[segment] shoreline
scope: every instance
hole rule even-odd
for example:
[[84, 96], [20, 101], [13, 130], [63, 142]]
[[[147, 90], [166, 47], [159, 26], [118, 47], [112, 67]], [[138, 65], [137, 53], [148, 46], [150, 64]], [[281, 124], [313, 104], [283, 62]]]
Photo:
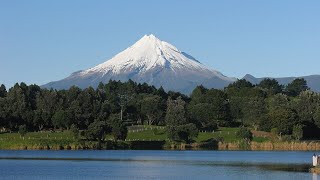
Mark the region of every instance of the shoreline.
[[9, 147], [4, 147], [0, 148], [0, 150], [201, 150], [234, 151], [320, 151], [320, 142], [311, 141], [309, 142], [304, 141], [300, 142], [249, 142], [251, 143], [237, 142], [230, 143], [224, 142], [220, 142], [194, 143], [190, 144], [180, 143], [171, 144], [164, 141], [120, 141], [116, 142], [112, 141], [107, 141], [102, 143], [94, 142], [81, 142], [66, 144], [59, 144], [59, 143], [51, 145], [45, 144], [32, 144], [28, 145], [22, 144], [15, 144]]

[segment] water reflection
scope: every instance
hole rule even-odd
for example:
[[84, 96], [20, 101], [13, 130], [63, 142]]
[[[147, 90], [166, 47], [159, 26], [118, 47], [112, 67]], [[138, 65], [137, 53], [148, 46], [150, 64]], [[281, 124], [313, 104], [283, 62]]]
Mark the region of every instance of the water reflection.
[[317, 180], [318, 175], [316, 173], [312, 173], [312, 180]]
[[308, 172], [311, 164], [310, 159], [310, 152], [277, 152], [217, 151], [0, 151], [0, 170], [1, 178], [8, 179], [86, 179], [189, 179], [228, 179], [317, 179], [319, 175]]

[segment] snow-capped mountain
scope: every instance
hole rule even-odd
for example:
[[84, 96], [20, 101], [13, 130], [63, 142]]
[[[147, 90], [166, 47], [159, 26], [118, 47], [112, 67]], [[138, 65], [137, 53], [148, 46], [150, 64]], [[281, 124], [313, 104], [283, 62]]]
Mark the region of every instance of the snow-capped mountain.
[[160, 40], [152, 34], [150, 35], [146, 35], [130, 47], [121, 52], [109, 60], [92, 68], [86, 70], [75, 72], [68, 77], [62, 80], [48, 83], [48, 84], [42, 86], [46, 88], [66, 89], [74, 85], [84, 88], [89, 86], [96, 87], [100, 82], [107, 83], [110, 79], [117, 80], [126, 81], [130, 79], [141, 84], [145, 82], [156, 87], [162, 86], [165, 90], [179, 91], [188, 94], [198, 85], [202, 84], [210, 88], [222, 88], [237, 79], [231, 78], [225, 76], [219, 72], [208, 68], [191, 56], [184, 52], [179, 51], [176, 47], [166, 42]]

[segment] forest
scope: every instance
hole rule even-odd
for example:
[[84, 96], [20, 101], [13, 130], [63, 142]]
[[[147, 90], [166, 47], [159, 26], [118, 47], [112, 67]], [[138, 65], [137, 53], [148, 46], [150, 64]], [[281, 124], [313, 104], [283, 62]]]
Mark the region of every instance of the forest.
[[43, 131], [70, 130], [75, 133], [80, 133], [89, 140], [103, 141], [104, 137], [108, 134], [113, 136], [115, 140], [122, 140], [126, 138], [128, 126], [140, 124], [165, 126], [167, 137], [172, 141], [189, 143], [197, 136], [199, 131], [213, 131], [220, 127], [243, 127], [250, 130], [257, 130], [271, 132], [285, 139], [318, 139], [320, 135], [320, 94], [310, 91], [304, 79], [296, 79], [287, 85], [280, 85], [275, 79], [266, 79], [255, 85], [242, 79], [231, 84], [222, 90], [214, 89], [208, 89], [202, 86], [197, 86], [189, 96], [176, 92], [166, 92], [162, 87], [156, 88], [145, 83], [139, 84], [132, 81], [123, 82], [110, 80], [107, 84], [100, 83], [96, 89], [91, 87], [83, 89], [73, 86], [67, 90], [43, 89], [37, 85], [16, 84], [8, 90], [2, 84], [0, 88], [0, 124], [1, 132], [17, 132], [21, 133]]

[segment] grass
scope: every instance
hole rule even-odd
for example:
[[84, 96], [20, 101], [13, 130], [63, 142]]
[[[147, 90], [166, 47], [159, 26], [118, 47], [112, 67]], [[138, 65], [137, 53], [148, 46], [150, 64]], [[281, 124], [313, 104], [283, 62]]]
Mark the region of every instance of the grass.
[[143, 140], [141, 141], [147, 140], [145, 141], [152, 140], [166, 140], [167, 138], [166, 134], [165, 129], [161, 127], [161, 128], [157, 126], [147, 126], [144, 130], [138, 131], [129, 131], [127, 138], [127, 140]]
[[75, 141], [76, 142], [73, 138], [72, 133], [68, 131], [63, 131], [65, 132], [31, 132], [27, 133], [24, 137], [21, 137], [20, 134], [16, 133], [1, 133], [0, 136], [0, 149], [22, 149], [25, 147], [38, 149], [41, 148], [51, 147], [52, 148], [59, 148], [60, 146], [64, 147], [74, 145]]
[[[25, 135], [23, 139], [18, 133], [0, 133], [0, 149], [20, 149], [27, 146], [28, 148], [31, 147], [37, 148], [38, 147], [47, 147], [47, 146], [55, 148], [60, 147], [73, 146], [77, 144], [77, 142], [70, 131], [64, 131], [62, 132], [30, 132]], [[167, 137], [164, 126], [132, 126], [128, 128], [128, 135], [126, 139], [130, 141], [167, 141]], [[199, 136], [194, 140], [199, 143], [214, 138], [221, 139], [225, 142], [237, 142], [241, 140], [236, 136], [236, 132], [240, 129], [238, 128], [229, 128], [223, 127], [213, 132], [199, 132]], [[269, 141], [269, 138], [259, 137], [254, 137], [252, 141], [259, 142], [264, 142]], [[107, 135], [106, 139], [113, 139], [111, 135]]]
[[[47, 138], [48, 139], [61, 139], [61, 138], [65, 139], [69, 138], [72, 139], [73, 137], [72, 133], [69, 131], [64, 131], [62, 132], [30, 132], [26, 133], [25, 138], [26, 139], [32, 138], [43, 139]], [[2, 133], [1, 135], [0, 133], [0, 138], [21, 138], [19, 133]]]
[[261, 143], [264, 142], [270, 141], [270, 138], [264, 137], [253, 137], [253, 141]]
[[240, 129], [238, 128], [230, 128], [222, 127], [220, 128], [214, 132], [200, 132], [197, 139], [195, 140], [198, 142], [202, 142], [212, 138], [217, 138], [221, 139], [225, 142], [236, 142], [240, 140], [241, 139], [236, 136], [236, 132]]

